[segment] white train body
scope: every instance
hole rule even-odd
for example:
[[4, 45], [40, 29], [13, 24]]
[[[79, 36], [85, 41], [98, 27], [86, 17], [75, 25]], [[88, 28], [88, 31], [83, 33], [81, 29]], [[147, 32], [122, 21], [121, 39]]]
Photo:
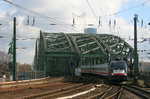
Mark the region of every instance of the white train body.
[[118, 61], [112, 61], [109, 63], [100, 64], [94, 65], [81, 66], [81, 73], [95, 74], [98, 75], [104, 76], [108, 78], [110, 80], [121, 80], [119, 81], [127, 80], [127, 65], [125, 61], [120, 60]]

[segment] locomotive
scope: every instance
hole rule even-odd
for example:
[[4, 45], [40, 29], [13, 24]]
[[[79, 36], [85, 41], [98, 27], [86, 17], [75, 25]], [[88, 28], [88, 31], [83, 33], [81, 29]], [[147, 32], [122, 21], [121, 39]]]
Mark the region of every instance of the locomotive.
[[127, 74], [128, 70], [127, 69], [127, 65], [125, 61], [123, 60], [114, 60], [116, 61], [112, 61], [108, 63], [93, 65], [85, 65], [87, 66], [82, 65], [81, 68], [81, 73], [94, 74], [104, 76], [107, 78], [109, 79], [107, 80], [114, 81], [126, 81], [127, 79]]

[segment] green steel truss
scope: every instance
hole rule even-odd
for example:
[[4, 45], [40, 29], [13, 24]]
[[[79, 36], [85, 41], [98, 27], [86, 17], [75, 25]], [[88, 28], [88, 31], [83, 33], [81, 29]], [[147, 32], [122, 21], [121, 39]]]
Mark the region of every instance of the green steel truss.
[[36, 42], [36, 48], [35, 52], [34, 63], [35, 69], [41, 70], [45, 70], [47, 72], [45, 73], [52, 72], [59, 72], [69, 74], [74, 74], [74, 70], [76, 67], [80, 67], [81, 65], [94, 64], [98, 64], [108, 62], [112, 60], [120, 58], [125, 60], [132, 71], [134, 62], [133, 61], [134, 52], [132, 47], [126, 42], [122, 39], [116, 36], [107, 34], [87, 34], [71, 33], [67, 34], [61, 33], [50, 33], [40, 32], [40, 37]]

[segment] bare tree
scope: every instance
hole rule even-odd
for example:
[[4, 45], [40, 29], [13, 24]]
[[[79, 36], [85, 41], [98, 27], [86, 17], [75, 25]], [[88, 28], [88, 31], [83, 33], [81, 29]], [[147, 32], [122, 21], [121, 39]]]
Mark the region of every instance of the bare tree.
[[19, 72], [31, 71], [32, 69], [31, 70], [31, 65], [27, 64], [22, 64], [22, 66], [19, 62], [17, 65], [18, 69], [18, 73]]
[[0, 73], [3, 71], [8, 71], [9, 57], [5, 52], [1, 52], [0, 50]]

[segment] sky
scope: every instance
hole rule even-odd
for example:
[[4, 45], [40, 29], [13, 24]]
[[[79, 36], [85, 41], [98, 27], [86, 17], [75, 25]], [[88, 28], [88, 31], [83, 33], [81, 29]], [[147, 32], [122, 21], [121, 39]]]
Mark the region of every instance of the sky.
[[[99, 34], [111, 34], [116, 35], [124, 39], [131, 45], [133, 45], [133, 41], [129, 40], [129, 36], [133, 40], [134, 33], [133, 29], [134, 25], [133, 22], [134, 14], [138, 14], [138, 40], [141, 41], [145, 38], [150, 38], [150, 27], [148, 24], [150, 21], [150, 0], [8, 0], [15, 4], [19, 5], [19, 7], [10, 4], [2, 0], [0, 0], [0, 25], [0, 36], [4, 37], [0, 39], [0, 51], [8, 52], [9, 44], [12, 38], [13, 32], [13, 18], [16, 17], [17, 19], [17, 61], [21, 63], [27, 63], [32, 64], [34, 55], [35, 47], [35, 39], [31, 38], [39, 38], [39, 31], [41, 30], [45, 32], [50, 32], [50, 33], [54, 32], [56, 33], [60, 32], [67, 33], [83, 33], [85, 28], [89, 27], [88, 24], [93, 24], [97, 29]], [[146, 49], [144, 57], [148, 57], [147, 54], [150, 50], [150, 45], [148, 41], [145, 43], [139, 43], [139, 50]], [[22, 7], [26, 9], [18, 8]], [[72, 23], [74, 18], [74, 24]], [[29, 16], [29, 21], [27, 20]], [[143, 19], [143, 24], [141, 23]], [[116, 21], [116, 24], [113, 22]], [[34, 23], [33, 21], [34, 18]], [[111, 20], [111, 25], [110, 23]]]

